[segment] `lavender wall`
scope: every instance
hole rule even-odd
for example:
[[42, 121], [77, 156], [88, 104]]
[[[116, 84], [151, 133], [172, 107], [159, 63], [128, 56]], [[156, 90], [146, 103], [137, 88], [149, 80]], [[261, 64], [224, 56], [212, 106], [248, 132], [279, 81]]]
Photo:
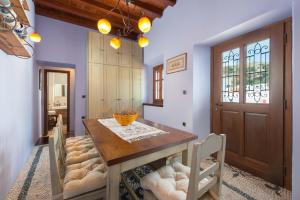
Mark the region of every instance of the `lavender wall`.
[[[171, 126], [185, 130], [192, 131], [201, 137], [209, 132], [209, 110], [210, 106], [209, 97], [210, 65], [209, 47], [217, 43], [263, 26], [287, 17], [291, 15], [291, 4], [292, 0], [255, 0], [249, 1], [231, 0], [227, 0], [225, 4], [223, 0], [200, 1], [198, 0], [189, 0], [188, 3], [183, 0], [178, 0], [175, 6], [166, 9], [162, 18], [155, 20], [153, 24], [153, 28], [147, 35], [150, 41], [150, 45], [145, 50], [144, 62], [146, 66], [150, 68], [159, 63], [166, 63], [166, 60], [177, 55], [187, 52], [188, 56], [187, 64], [188, 70], [164, 76], [165, 83], [164, 108], [145, 106], [145, 118]], [[153, 70], [147, 69], [147, 89], [148, 101], [151, 101], [152, 97], [151, 87], [152, 83], [151, 76]], [[187, 95], [182, 95], [182, 90], [187, 90]], [[182, 122], [186, 122], [187, 126], [182, 126]]]
[[300, 170], [299, 172], [300, 166], [300, 144], [299, 146], [300, 138], [300, 109], [300, 56], [299, 58], [300, 52], [300, 0], [294, 0], [293, 5], [293, 173], [292, 177], [293, 181], [293, 200], [300, 200]]
[[[37, 118], [35, 105], [36, 105], [37, 90], [36, 85], [37, 79], [35, 76], [36, 71], [33, 58], [26, 60], [7, 55], [0, 49], [0, 105], [1, 109], [0, 130], [0, 200], [4, 199], [9, 189], [14, 182], [17, 176], [24, 165], [32, 149], [33, 145], [38, 138], [36, 119]], [[28, 14], [31, 23], [34, 27], [34, 9], [32, 1], [30, 1], [30, 11]]]
[[75, 82], [75, 134], [80, 135], [84, 133], [84, 129], [82, 124], [81, 117], [85, 116], [86, 110], [86, 101], [81, 96], [86, 94], [86, 72], [87, 58], [86, 60], [87, 33], [90, 29], [85, 28], [60, 21], [38, 15], [36, 17], [36, 26], [37, 30], [41, 33], [43, 37], [43, 41], [37, 47], [37, 52], [36, 56], [37, 60], [44, 61], [54, 62], [59, 63], [67, 63], [75, 65], [75, 75], [76, 73]]

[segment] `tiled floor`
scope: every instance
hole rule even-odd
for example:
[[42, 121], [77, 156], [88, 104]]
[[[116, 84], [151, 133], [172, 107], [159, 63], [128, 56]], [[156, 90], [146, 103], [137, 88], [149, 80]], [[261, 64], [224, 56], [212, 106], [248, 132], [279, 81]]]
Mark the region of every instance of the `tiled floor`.
[[[51, 182], [49, 166], [49, 154], [48, 145], [40, 146], [35, 147], [26, 165], [20, 174], [10, 191], [7, 197], [7, 200], [25, 199], [30, 200], [39, 200], [41, 199], [46, 200], [51, 199]], [[226, 165], [225, 169], [223, 187], [223, 193], [222, 200], [237, 200], [241, 199], [252, 200], [291, 200], [291, 192], [279, 187], [277, 187], [259, 178], [230, 166]], [[135, 191], [142, 193], [141, 189], [136, 181], [131, 181], [131, 172], [123, 173], [128, 179], [130, 184], [135, 184]], [[121, 187], [120, 191], [121, 193], [122, 199], [132, 199], [130, 195], [126, 193], [126, 189]]]

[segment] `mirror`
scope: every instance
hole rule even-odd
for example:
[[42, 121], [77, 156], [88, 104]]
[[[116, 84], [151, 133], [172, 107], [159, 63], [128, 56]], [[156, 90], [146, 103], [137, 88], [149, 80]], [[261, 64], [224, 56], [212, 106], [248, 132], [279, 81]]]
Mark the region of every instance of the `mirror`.
[[55, 84], [54, 89], [54, 96], [57, 97], [65, 97], [67, 93], [67, 84]]

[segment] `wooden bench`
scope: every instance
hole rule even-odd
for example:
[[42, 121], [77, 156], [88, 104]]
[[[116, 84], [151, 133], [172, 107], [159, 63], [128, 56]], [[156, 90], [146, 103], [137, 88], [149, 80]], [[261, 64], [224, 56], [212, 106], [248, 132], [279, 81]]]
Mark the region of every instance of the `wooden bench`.
[[101, 157], [97, 157], [90, 159], [88, 159], [82, 162], [69, 165], [65, 164], [65, 154], [62, 129], [58, 123], [58, 127], [54, 127], [52, 133], [49, 137], [49, 147], [50, 165], [51, 177], [52, 195], [52, 199], [59, 200], [65, 199], [80, 200], [88, 200], [105, 199], [106, 189], [106, 182], [107, 168]]

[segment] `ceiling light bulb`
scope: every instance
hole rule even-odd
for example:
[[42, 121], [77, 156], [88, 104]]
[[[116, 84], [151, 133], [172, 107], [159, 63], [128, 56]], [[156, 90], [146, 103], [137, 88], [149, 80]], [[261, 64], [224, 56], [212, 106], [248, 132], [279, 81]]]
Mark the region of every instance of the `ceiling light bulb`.
[[111, 30], [111, 24], [108, 20], [103, 18], [104, 19], [100, 19], [97, 24], [98, 28], [99, 31], [103, 34], [108, 34]]
[[147, 17], [143, 17], [141, 18], [140, 18], [138, 22], [138, 26], [141, 32], [142, 31], [144, 33], [146, 33], [150, 31], [151, 27], [151, 22], [149, 18]]
[[119, 49], [121, 45], [121, 40], [118, 38], [115, 37], [111, 39], [110, 42], [110, 46], [114, 48], [115, 49]]
[[147, 38], [143, 36], [142, 36], [138, 39], [138, 43], [141, 48], [147, 47], [149, 45], [149, 41], [148, 38]]
[[34, 32], [29, 35], [29, 39], [33, 42], [37, 43], [41, 42], [42, 38], [40, 34], [35, 32]]

